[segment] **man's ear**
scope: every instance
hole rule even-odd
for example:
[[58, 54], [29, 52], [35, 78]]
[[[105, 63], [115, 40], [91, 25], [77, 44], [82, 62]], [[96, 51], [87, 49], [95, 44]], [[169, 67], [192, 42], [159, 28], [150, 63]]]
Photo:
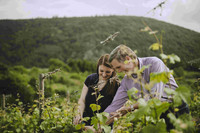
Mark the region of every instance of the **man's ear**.
[[132, 60], [130, 56], [126, 56], [125, 59], [128, 60]]

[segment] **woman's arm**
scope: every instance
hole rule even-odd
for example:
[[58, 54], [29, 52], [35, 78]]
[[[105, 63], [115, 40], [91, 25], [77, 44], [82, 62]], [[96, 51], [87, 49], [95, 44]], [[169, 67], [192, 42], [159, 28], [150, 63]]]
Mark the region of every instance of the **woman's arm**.
[[78, 102], [79, 106], [78, 104], [78, 110], [79, 114], [75, 117], [74, 122], [74, 124], [78, 124], [80, 121], [83, 115], [83, 114], [85, 107], [85, 98], [88, 91], [88, 87], [84, 84], [84, 87], [83, 85], [81, 96]]

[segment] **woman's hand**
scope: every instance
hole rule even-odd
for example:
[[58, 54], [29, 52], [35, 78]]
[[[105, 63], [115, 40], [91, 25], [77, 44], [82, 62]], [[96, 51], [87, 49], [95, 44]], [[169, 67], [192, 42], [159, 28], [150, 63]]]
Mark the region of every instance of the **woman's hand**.
[[76, 125], [80, 123], [81, 121], [81, 117], [82, 116], [78, 115], [74, 118], [73, 123], [75, 125]]

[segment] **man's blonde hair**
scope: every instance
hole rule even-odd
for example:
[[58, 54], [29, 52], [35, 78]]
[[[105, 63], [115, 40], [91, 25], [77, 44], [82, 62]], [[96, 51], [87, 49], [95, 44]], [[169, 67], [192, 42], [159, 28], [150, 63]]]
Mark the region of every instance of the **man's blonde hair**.
[[110, 53], [109, 62], [111, 62], [115, 59], [120, 62], [124, 62], [125, 61], [125, 57], [128, 56], [132, 58], [132, 59], [136, 59], [137, 57], [137, 56], [130, 48], [125, 45], [123, 45], [123, 44], [118, 46]]

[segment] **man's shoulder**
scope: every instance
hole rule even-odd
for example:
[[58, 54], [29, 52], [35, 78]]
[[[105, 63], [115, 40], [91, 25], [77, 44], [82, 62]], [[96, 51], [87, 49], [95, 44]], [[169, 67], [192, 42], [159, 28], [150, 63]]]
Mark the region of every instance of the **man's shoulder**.
[[145, 57], [141, 58], [141, 59], [144, 65], [145, 64], [151, 64], [158, 63], [162, 63], [162, 60], [157, 57], [153, 56], [154, 57]]

